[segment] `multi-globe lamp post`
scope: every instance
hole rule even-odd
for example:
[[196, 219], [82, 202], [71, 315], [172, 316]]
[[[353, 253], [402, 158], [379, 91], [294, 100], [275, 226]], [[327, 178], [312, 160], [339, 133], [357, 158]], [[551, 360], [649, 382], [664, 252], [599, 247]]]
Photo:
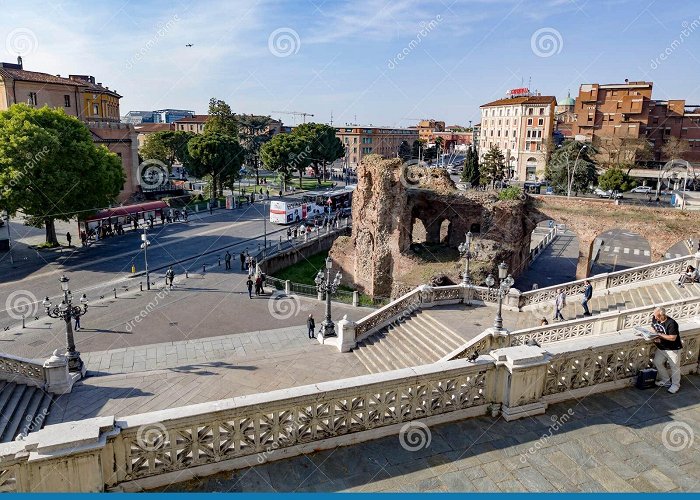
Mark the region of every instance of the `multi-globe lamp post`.
[[77, 319], [87, 313], [88, 305], [88, 300], [85, 293], [79, 298], [80, 306], [72, 305], [72, 294], [68, 286], [69, 278], [64, 275], [59, 279], [63, 293], [63, 299], [60, 304], [53, 305], [47, 296], [42, 303], [48, 316], [52, 318], [61, 319], [65, 320], [66, 334], [66, 355], [69, 371], [74, 372], [81, 372], [83, 368], [83, 363], [80, 357], [80, 353], [76, 349], [72, 325], [71, 320]]
[[[495, 316], [494, 328], [498, 330], [503, 330], [502, 305], [503, 297], [507, 295], [514, 283], [514, 280], [510, 274], [508, 274], [508, 268], [507, 263], [503, 262], [498, 265], [498, 273], [499, 283], [497, 291], [498, 297], [498, 308], [496, 318]], [[493, 276], [490, 273], [485, 280], [487, 286], [490, 288], [494, 286], [496, 282]]]
[[325, 293], [326, 303], [325, 318], [321, 325], [322, 333], [323, 337], [331, 337], [336, 335], [334, 323], [331, 318], [331, 295], [336, 292], [342, 278], [342, 274], [339, 270], [331, 281], [332, 260], [330, 256], [325, 260], [325, 269], [320, 269], [315, 279], [318, 293]]

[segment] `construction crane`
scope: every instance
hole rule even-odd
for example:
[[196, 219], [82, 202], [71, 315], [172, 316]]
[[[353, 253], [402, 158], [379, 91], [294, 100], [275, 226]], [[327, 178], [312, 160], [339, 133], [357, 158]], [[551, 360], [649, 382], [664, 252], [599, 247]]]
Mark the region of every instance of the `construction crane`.
[[307, 116], [314, 117], [314, 114], [304, 112], [288, 111], [273, 111], [270, 113], [286, 114], [296, 116], [302, 116], [303, 118], [303, 122], [304, 124]]

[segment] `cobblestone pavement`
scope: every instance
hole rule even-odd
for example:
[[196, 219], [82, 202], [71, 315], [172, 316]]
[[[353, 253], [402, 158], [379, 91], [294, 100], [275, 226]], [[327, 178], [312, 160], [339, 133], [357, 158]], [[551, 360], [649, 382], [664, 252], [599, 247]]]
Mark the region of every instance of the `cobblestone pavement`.
[[312, 492], [327, 491], [378, 492], [641, 492], [700, 491], [700, 375], [683, 378], [683, 388], [674, 396], [662, 389], [641, 391], [629, 388], [550, 406], [545, 415], [507, 422], [502, 419], [482, 417], [431, 427], [429, 445], [412, 452], [402, 447], [398, 435], [363, 443], [272, 462], [255, 467], [175, 484], [160, 490], [170, 492], [191, 491], [244, 492]]

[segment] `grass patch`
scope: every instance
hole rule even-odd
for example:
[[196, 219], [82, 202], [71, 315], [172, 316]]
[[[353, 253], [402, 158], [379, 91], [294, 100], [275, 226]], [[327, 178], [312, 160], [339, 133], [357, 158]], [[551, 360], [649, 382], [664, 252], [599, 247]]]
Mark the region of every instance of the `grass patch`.
[[275, 278], [283, 280], [288, 280], [294, 283], [309, 285], [315, 285], [314, 280], [319, 270], [325, 266], [325, 260], [328, 256], [328, 252], [321, 252], [306, 259], [294, 265], [283, 269], [275, 273]]

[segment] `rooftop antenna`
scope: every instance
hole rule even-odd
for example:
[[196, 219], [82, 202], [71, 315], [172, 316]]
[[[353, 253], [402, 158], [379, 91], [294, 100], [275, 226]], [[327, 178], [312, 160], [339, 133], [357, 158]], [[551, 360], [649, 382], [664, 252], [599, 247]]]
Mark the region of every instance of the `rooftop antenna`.
[[356, 114], [354, 116], [354, 125], [357, 125], [357, 121]]
[[530, 75], [528, 82], [528, 92], [530, 91], [531, 85], [531, 77]]
[[333, 113], [331, 109], [330, 120], [330, 124], [332, 127], [333, 123]]

